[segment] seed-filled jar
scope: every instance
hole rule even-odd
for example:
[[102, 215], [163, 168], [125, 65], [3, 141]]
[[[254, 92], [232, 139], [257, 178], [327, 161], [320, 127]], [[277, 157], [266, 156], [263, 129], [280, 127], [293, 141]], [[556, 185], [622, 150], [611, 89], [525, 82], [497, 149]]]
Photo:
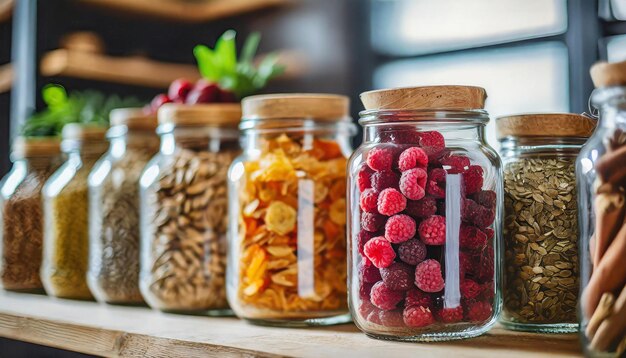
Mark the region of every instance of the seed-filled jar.
[[159, 123], [158, 132], [161, 137], [160, 152], [148, 163], [140, 180], [141, 194], [141, 262], [140, 287], [144, 298], [151, 307], [166, 311], [206, 314], [224, 314], [229, 312], [226, 297], [225, 279], [227, 244], [227, 170], [233, 159], [240, 153], [238, 124], [241, 117], [241, 108], [239, 104], [212, 104], [192, 106], [169, 104], [159, 109]]
[[360, 95], [365, 108], [359, 119], [365, 133], [363, 143], [352, 155], [349, 164], [348, 194], [350, 251], [349, 294], [352, 314], [358, 327], [370, 336], [376, 338], [412, 341], [435, 341], [472, 337], [486, 332], [495, 321], [499, 311], [498, 272], [501, 200], [502, 202], [500, 157], [485, 143], [484, 130], [489, 118], [483, 107], [486, 94], [483, 88], [459, 86], [434, 86], [371, 91]]
[[69, 124], [63, 127], [61, 149], [67, 156], [67, 160], [50, 178], [43, 187], [44, 217], [44, 246], [41, 276], [46, 292], [52, 296], [77, 299], [93, 299], [87, 284], [89, 234], [88, 229], [88, 176], [95, 163], [109, 147], [105, 137], [106, 128], [99, 126], [75, 124]]
[[591, 102], [599, 111], [599, 120], [596, 130], [579, 154], [576, 168], [579, 193], [579, 206], [581, 270], [580, 322], [581, 340], [586, 356], [593, 357], [623, 357], [626, 353], [626, 265], [624, 261], [626, 257], [626, 92], [626, 62], [612, 64], [598, 64], [592, 67], [591, 74], [597, 89], [591, 94]]
[[111, 112], [110, 119], [111, 127], [107, 133], [110, 143], [109, 151], [96, 163], [89, 177], [90, 201], [89, 219], [90, 239], [88, 284], [97, 301], [122, 304], [139, 304], [143, 302], [139, 287], [139, 273], [140, 241], [139, 218], [140, 207], [139, 194], [139, 179], [144, 168], [148, 162], [158, 151], [159, 139], [155, 132], [157, 125], [157, 116], [147, 116], [139, 109], [116, 109]]
[[498, 118], [496, 123], [504, 165], [504, 188], [505, 194], [503, 235], [504, 245], [503, 310], [500, 320], [509, 329], [549, 332], [574, 332], [578, 330], [577, 310], [579, 286], [578, 225], [578, 204], [576, 192], [575, 168], [576, 158], [582, 146], [595, 128], [595, 119], [575, 114], [529, 114]]
[[346, 159], [350, 152], [350, 138], [355, 130], [349, 115], [349, 99], [343, 96], [324, 94], [275, 94], [249, 97], [243, 100], [243, 117], [241, 125], [245, 153], [234, 161], [229, 172], [230, 218], [228, 281], [228, 299], [237, 316], [259, 324], [296, 326], [332, 324], [349, 321], [346, 299], [346, 183], [345, 179]]
[[0, 287], [8, 290], [41, 292], [43, 288], [40, 278], [40, 270], [42, 258], [43, 232], [43, 211], [41, 201], [41, 190], [45, 182], [50, 176], [61, 164], [60, 141], [55, 138], [27, 138], [19, 137], [13, 142], [12, 153], [13, 167], [0, 184]]

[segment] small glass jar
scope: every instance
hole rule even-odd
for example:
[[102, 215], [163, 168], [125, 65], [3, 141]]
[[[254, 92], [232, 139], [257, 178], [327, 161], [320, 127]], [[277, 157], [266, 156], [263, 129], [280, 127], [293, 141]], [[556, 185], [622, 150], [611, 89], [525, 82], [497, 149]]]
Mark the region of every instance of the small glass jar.
[[88, 229], [88, 176], [95, 163], [109, 147], [105, 137], [106, 128], [99, 126], [76, 124], [68, 124], [63, 128], [61, 149], [67, 156], [67, 161], [51, 176], [42, 189], [44, 212], [44, 245], [41, 277], [46, 291], [50, 296], [75, 299], [93, 299], [87, 284], [89, 234]]
[[591, 95], [591, 102], [599, 111], [600, 116], [596, 130], [579, 154], [576, 168], [579, 192], [579, 206], [581, 270], [580, 322], [581, 340], [586, 357], [623, 357], [626, 351], [626, 265], [624, 261], [626, 254], [626, 178], [625, 174], [626, 152], [626, 62], [615, 64], [606, 64], [593, 66], [591, 72], [597, 88]]
[[483, 107], [486, 94], [483, 88], [459, 86], [433, 86], [373, 91], [360, 94], [365, 107], [360, 120], [364, 133], [363, 143], [351, 156], [348, 168], [348, 234], [351, 239], [349, 262], [349, 292], [351, 313], [357, 326], [370, 337], [406, 341], [439, 341], [472, 337], [484, 333], [494, 324], [500, 308], [498, 285], [500, 223], [502, 200], [501, 163], [497, 154], [485, 141], [484, 130], [489, 118]]
[[576, 189], [575, 166], [577, 154], [595, 128], [596, 120], [577, 114], [529, 114], [498, 118], [496, 124], [504, 166], [504, 217], [503, 238], [504, 242], [503, 309], [500, 322], [509, 329], [550, 333], [565, 333], [578, 331], [577, 311], [579, 287], [578, 224], [578, 203]]
[[139, 254], [140, 241], [139, 218], [140, 207], [139, 194], [139, 179], [144, 168], [148, 162], [158, 151], [159, 139], [155, 132], [157, 125], [156, 115], [145, 115], [141, 109], [116, 109], [111, 112], [110, 119], [111, 127], [107, 133], [110, 143], [109, 150], [95, 165], [89, 177], [90, 203], [89, 218], [90, 240], [88, 280], [89, 288], [97, 301], [118, 304], [142, 304], [143, 300], [139, 287]]
[[343, 96], [323, 94], [277, 94], [248, 97], [242, 101], [243, 117], [241, 125], [244, 153], [232, 163], [229, 173], [229, 229], [228, 300], [236, 315], [256, 324], [284, 326], [326, 325], [350, 321], [346, 299], [346, 184], [345, 179], [346, 159], [350, 152], [350, 138], [354, 133], [354, 127], [348, 114], [349, 100]]
[[160, 151], [147, 165], [140, 180], [141, 215], [141, 259], [140, 286], [143, 297], [150, 306], [163, 311], [215, 315], [222, 315], [230, 313], [226, 297], [225, 279], [227, 246], [227, 170], [233, 159], [240, 153], [238, 124], [241, 116], [240, 104], [212, 104], [191, 106], [168, 104], [159, 109], [159, 126], [157, 130], [161, 137]]
[[40, 270], [42, 258], [43, 232], [43, 211], [41, 203], [41, 190], [44, 183], [60, 165], [62, 160], [60, 153], [60, 141], [56, 138], [30, 138], [18, 137], [13, 143], [11, 156], [13, 161], [12, 169], [0, 183], [0, 287], [9, 290], [32, 292], [40, 292], [44, 290], [40, 278]]

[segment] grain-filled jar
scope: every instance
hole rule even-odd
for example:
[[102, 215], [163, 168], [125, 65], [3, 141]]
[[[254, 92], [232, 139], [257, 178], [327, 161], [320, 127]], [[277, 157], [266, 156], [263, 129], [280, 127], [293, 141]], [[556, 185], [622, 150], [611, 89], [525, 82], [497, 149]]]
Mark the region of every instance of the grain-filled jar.
[[147, 165], [140, 180], [141, 216], [141, 259], [140, 286], [143, 297], [151, 307], [166, 311], [217, 315], [229, 312], [226, 296], [225, 281], [227, 242], [227, 197], [226, 178], [229, 165], [240, 152], [238, 124], [241, 116], [240, 104], [222, 104], [190, 105], [168, 104], [161, 107], [158, 112], [159, 122], [158, 132], [161, 137], [160, 151]]
[[576, 168], [578, 184], [579, 205], [581, 272], [580, 320], [581, 342], [587, 357], [623, 357], [626, 353], [626, 265], [624, 261], [626, 257], [626, 85], [626, 62], [612, 64], [602, 63], [594, 65], [590, 70], [596, 88], [591, 96], [591, 104], [600, 111], [597, 128], [579, 154]]
[[350, 138], [355, 131], [349, 115], [349, 101], [347, 97], [327, 94], [275, 94], [248, 97], [242, 101], [243, 117], [241, 125], [244, 153], [233, 162], [229, 172], [229, 231], [228, 298], [232, 308], [239, 317], [261, 324], [295, 326], [322, 325], [349, 321], [346, 299], [346, 183], [345, 179], [346, 159], [350, 152]]
[[29, 138], [19, 137], [13, 142], [11, 157], [13, 164], [11, 171], [6, 175], [0, 183], [0, 287], [9, 290], [39, 292], [44, 289], [40, 279], [40, 269], [42, 260], [43, 230], [43, 210], [41, 202], [41, 190], [45, 182], [56, 169], [60, 166], [62, 159], [60, 152], [60, 141], [56, 138]]
[[156, 115], [145, 115], [141, 109], [127, 108], [113, 110], [110, 115], [110, 128], [106, 134], [110, 142], [109, 150], [95, 165], [89, 177], [90, 202], [89, 219], [90, 240], [88, 282], [91, 291], [97, 301], [120, 304], [139, 304], [143, 302], [139, 287], [139, 273], [140, 241], [139, 218], [140, 205], [139, 196], [139, 178], [148, 161], [159, 151], [159, 138], [155, 132], [157, 125]]
[[350, 307], [356, 326], [373, 338], [413, 341], [434, 341], [466, 338], [485, 333], [495, 321], [499, 311], [498, 272], [500, 225], [502, 198], [501, 165], [498, 155], [485, 141], [484, 130], [489, 118], [488, 113], [483, 109], [486, 93], [483, 88], [462, 86], [432, 86], [371, 91], [360, 94], [364, 107], [359, 123], [363, 126], [363, 143], [351, 156], [348, 166], [348, 234], [350, 238], [349, 281]]
[[496, 125], [504, 166], [504, 214], [503, 237], [504, 244], [503, 293], [503, 308], [500, 320], [506, 328], [554, 333], [561, 332], [574, 332], [578, 330], [577, 310], [579, 285], [578, 222], [578, 204], [576, 190], [575, 168], [576, 158], [581, 148], [595, 128], [596, 120], [582, 115], [553, 113], [518, 115], [497, 118]]
[[88, 226], [88, 176], [95, 163], [109, 147], [105, 137], [106, 127], [81, 124], [68, 124], [63, 127], [61, 149], [67, 156], [67, 160], [50, 178], [43, 187], [44, 219], [44, 246], [41, 276], [46, 291], [50, 296], [78, 299], [92, 299], [87, 283], [89, 237]]

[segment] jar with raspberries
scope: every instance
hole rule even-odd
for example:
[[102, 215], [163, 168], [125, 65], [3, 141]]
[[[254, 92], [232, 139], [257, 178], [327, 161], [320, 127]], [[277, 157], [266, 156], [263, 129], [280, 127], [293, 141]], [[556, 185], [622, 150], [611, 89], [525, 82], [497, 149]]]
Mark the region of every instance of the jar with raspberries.
[[346, 163], [351, 150], [350, 139], [356, 129], [348, 114], [349, 100], [344, 96], [321, 94], [281, 94], [248, 97], [242, 101], [243, 117], [241, 125], [245, 152], [232, 163], [229, 173], [229, 261], [227, 269], [227, 290], [229, 302], [236, 315], [256, 324], [288, 326], [328, 325], [350, 321], [347, 304], [346, 229]]
[[501, 164], [498, 155], [484, 140], [484, 128], [490, 117], [483, 109], [486, 94], [483, 88], [460, 86], [434, 86], [372, 91], [360, 94], [366, 110], [362, 112], [360, 122], [364, 131], [364, 142], [352, 155], [348, 165], [349, 259], [349, 288], [350, 308], [356, 325], [370, 337], [409, 341], [439, 341], [472, 337], [486, 332], [494, 323], [499, 312], [498, 272], [500, 223], [502, 201]]

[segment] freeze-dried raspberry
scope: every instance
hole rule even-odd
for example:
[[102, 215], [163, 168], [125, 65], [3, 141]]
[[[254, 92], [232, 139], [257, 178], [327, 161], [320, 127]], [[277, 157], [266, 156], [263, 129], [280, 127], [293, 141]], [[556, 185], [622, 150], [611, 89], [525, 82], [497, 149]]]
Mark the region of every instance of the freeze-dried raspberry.
[[417, 265], [415, 273], [415, 283], [418, 288], [425, 292], [439, 292], [444, 288], [445, 284], [442, 275], [441, 266], [439, 262], [433, 259], [428, 259]]
[[425, 196], [425, 197], [417, 201], [409, 200], [408, 201], [404, 212], [408, 215], [414, 218], [419, 219], [428, 217], [435, 214], [437, 211], [437, 203], [435, 198], [429, 196]]
[[495, 218], [495, 209], [490, 209], [481, 205], [480, 205], [471, 199], [463, 199], [461, 207], [461, 216], [463, 221], [469, 223], [473, 224], [480, 228], [485, 228], [489, 226], [494, 222]]
[[404, 325], [403, 316], [403, 312], [399, 310], [394, 310], [392, 311], [380, 311], [379, 316], [380, 321], [382, 326], [389, 327], [403, 327]]
[[[372, 305], [368, 298], [367, 300], [363, 300], [359, 305], [358, 310], [360, 317], [367, 318], [370, 313], [374, 310], [376, 309], [376, 307]], [[369, 297], [369, 292], [368, 295]]]
[[363, 191], [360, 197], [360, 206], [363, 211], [368, 212], [373, 212], [373, 213], [377, 212], [378, 192], [372, 189], [367, 189]]
[[393, 243], [401, 243], [406, 241], [415, 236], [416, 230], [416, 224], [414, 220], [410, 216], [402, 214], [398, 214], [390, 217], [387, 221], [385, 225], [385, 233], [384, 235], [387, 240]]
[[420, 168], [414, 168], [403, 172], [400, 179], [399, 186], [402, 193], [409, 199], [414, 200], [418, 200], [422, 199], [425, 195], [425, 189], [427, 181], [427, 175], [426, 171]]
[[371, 288], [370, 298], [373, 305], [383, 310], [390, 310], [394, 309], [397, 305], [404, 297], [404, 291], [396, 291], [389, 288], [383, 281], [380, 281]]
[[382, 129], [380, 136], [381, 142], [389, 142], [397, 144], [418, 144], [420, 139], [419, 132], [414, 129], [403, 129], [399, 130], [395, 128], [390, 128], [388, 129]]
[[371, 239], [375, 236], [375, 234], [371, 232], [365, 230], [361, 230], [358, 234], [357, 236], [358, 248], [358, 252], [362, 255], [364, 255], [363, 249], [365, 244]]
[[495, 209], [492, 209], [481, 206], [479, 206], [479, 212], [480, 216], [476, 217], [474, 220], [475, 225], [482, 228], [485, 228], [489, 226], [494, 223], [495, 217]]
[[472, 262], [472, 257], [468, 254], [464, 252], [459, 252], [459, 256], [460, 278], [462, 278], [469, 274], [471, 275], [473, 271]]
[[472, 199], [478, 204], [483, 206], [487, 208], [494, 209], [496, 205], [496, 194], [494, 191], [490, 190], [482, 190], [472, 195]]
[[483, 247], [485, 244], [486, 246], [487, 238], [486, 234], [477, 228], [473, 226], [462, 224], [460, 229], [459, 240], [461, 248], [472, 249], [477, 249]]
[[465, 279], [461, 281], [460, 286], [460, 290], [462, 297], [471, 299], [475, 298], [482, 292], [482, 288], [479, 284], [474, 281], [470, 279]]
[[463, 318], [463, 306], [459, 306], [454, 308], [442, 308], [437, 311], [437, 316], [440, 321], [446, 323], [455, 323], [461, 321]]
[[490, 246], [486, 246], [481, 250], [479, 250], [477, 254], [473, 257], [473, 261], [476, 266], [475, 273], [475, 277], [478, 283], [482, 283], [492, 281], [494, 280], [494, 249]]
[[400, 171], [406, 171], [410, 169], [417, 168], [425, 169], [428, 165], [428, 157], [425, 151], [418, 147], [410, 147], [402, 152], [399, 157], [398, 163], [398, 167]]
[[394, 262], [389, 267], [380, 269], [380, 275], [385, 283], [390, 289], [395, 290], [405, 291], [412, 287], [414, 275], [414, 271], [412, 267], [403, 263], [398, 262]]
[[426, 131], [419, 134], [420, 138], [419, 143], [420, 147], [425, 151], [429, 158], [435, 158], [439, 154], [445, 149], [445, 140], [442, 134], [436, 131]]
[[470, 165], [470, 161], [468, 157], [461, 155], [446, 154], [438, 161], [442, 164], [444, 169], [451, 174], [458, 174], [463, 172], [467, 170]]
[[418, 289], [412, 289], [407, 292], [405, 300], [405, 307], [418, 306], [429, 307], [429, 308], [433, 307], [433, 302], [432, 298], [429, 294], [422, 291]]
[[377, 237], [372, 239], [365, 244], [364, 251], [366, 257], [372, 262], [375, 267], [380, 268], [386, 267], [390, 265], [393, 261], [396, 255], [394, 250], [390, 243], [382, 237]]
[[371, 188], [371, 178], [374, 172], [366, 165], [361, 165], [357, 175], [357, 184], [360, 192], [362, 192], [366, 189]]
[[381, 191], [378, 197], [378, 206], [377, 204], [378, 212], [381, 214], [389, 216], [396, 214], [404, 210], [406, 206], [406, 198], [397, 190], [392, 188], [388, 188]]
[[426, 192], [430, 195], [436, 198], [440, 199], [445, 197], [446, 181], [446, 174], [445, 170], [438, 168], [434, 168], [436, 169], [432, 169], [428, 175], [428, 179], [426, 187]]
[[481, 166], [475, 165], [471, 165], [463, 174], [463, 179], [465, 190], [466, 195], [469, 195], [475, 193], [481, 189], [483, 184], [483, 170]]
[[398, 250], [398, 255], [401, 260], [406, 263], [412, 265], [416, 265], [424, 260], [426, 257], [427, 252], [425, 244], [421, 241], [417, 239], [411, 239], [399, 245]]
[[483, 229], [483, 231], [485, 234], [487, 238], [487, 240], [492, 240], [494, 237], [495, 233], [494, 229], [490, 227], [487, 227]]
[[371, 290], [374, 284], [372, 283], [365, 283], [361, 282], [360, 284], [359, 291], [359, 296], [361, 300], [368, 301], [370, 300], [370, 296]]
[[368, 213], [366, 212], [361, 214], [361, 227], [365, 230], [371, 232], [375, 232], [379, 230], [383, 226], [386, 221], [386, 217], [377, 213]]
[[419, 226], [419, 235], [421, 239], [425, 244], [430, 245], [441, 245], [445, 244], [446, 238], [446, 234], [445, 217], [437, 215], [434, 215], [422, 221]]
[[392, 166], [393, 162], [393, 150], [389, 147], [378, 146], [373, 148], [368, 152], [367, 159], [367, 163], [370, 168], [375, 171], [379, 171], [390, 170]]
[[381, 325], [382, 323], [380, 320], [380, 312], [381, 312], [378, 308], [374, 308], [367, 317], [366, 320], [375, 324]]
[[412, 306], [405, 308], [403, 314], [404, 322], [407, 326], [412, 327], [425, 327], [430, 325], [434, 323], [435, 321], [431, 311], [429, 308], [420, 306]]
[[488, 320], [491, 316], [493, 310], [491, 303], [478, 301], [471, 303], [467, 309], [467, 318], [473, 322], [482, 322]]
[[359, 267], [359, 275], [361, 279], [361, 282], [370, 283], [375, 283], [381, 280], [382, 279], [380, 271], [377, 267], [370, 265], [371, 266], [361, 265]]
[[486, 301], [491, 301], [494, 299], [495, 295], [495, 290], [494, 281], [488, 281], [490, 282], [486, 282], [481, 285], [481, 297]]
[[372, 175], [371, 180], [371, 187], [378, 192], [383, 190], [389, 188], [399, 189], [399, 179], [400, 179], [399, 175], [394, 172], [390, 171], [384, 171], [380, 172], [377, 172]]

